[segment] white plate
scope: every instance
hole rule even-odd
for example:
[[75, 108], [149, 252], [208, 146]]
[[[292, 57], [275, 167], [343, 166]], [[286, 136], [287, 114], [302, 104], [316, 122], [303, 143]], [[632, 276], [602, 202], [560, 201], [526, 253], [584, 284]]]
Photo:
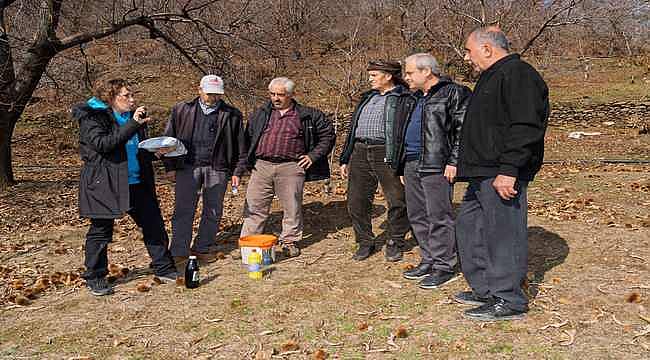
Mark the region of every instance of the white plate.
[[162, 136], [148, 139], [140, 142], [138, 147], [146, 150], [152, 152], [156, 152], [161, 149], [170, 148], [175, 148], [175, 150], [168, 153], [163, 156], [168, 157], [180, 156], [188, 153], [182, 142], [177, 139], [173, 137]]

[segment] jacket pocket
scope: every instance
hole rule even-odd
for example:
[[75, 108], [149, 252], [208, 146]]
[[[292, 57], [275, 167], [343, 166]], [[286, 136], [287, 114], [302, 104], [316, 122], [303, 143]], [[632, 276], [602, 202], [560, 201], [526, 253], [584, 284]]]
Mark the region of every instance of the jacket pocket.
[[102, 175], [102, 168], [98, 166], [88, 165], [83, 167], [81, 177], [82, 183], [85, 184], [88, 190], [92, 190], [95, 189], [101, 185], [103, 176]]
[[119, 169], [101, 166], [86, 166], [82, 172], [82, 178], [80, 184], [80, 210], [83, 215], [88, 214], [96, 216], [113, 215], [120, 213], [124, 209], [120, 206]]

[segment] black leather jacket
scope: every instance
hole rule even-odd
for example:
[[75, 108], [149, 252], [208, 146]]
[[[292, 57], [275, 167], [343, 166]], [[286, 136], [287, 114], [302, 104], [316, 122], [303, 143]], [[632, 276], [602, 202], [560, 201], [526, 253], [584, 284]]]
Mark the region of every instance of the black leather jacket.
[[[446, 78], [441, 78], [438, 84], [432, 87], [427, 94], [422, 116], [421, 148], [417, 171], [432, 172], [444, 172], [445, 166], [450, 165], [457, 166], [461, 131], [465, 113], [471, 97], [471, 91], [468, 87], [457, 84]], [[402, 175], [405, 163], [405, 137], [411, 114], [415, 107], [418, 98], [412, 93], [407, 96], [401, 96], [398, 100], [392, 140], [394, 149], [391, 165], [398, 175]]]

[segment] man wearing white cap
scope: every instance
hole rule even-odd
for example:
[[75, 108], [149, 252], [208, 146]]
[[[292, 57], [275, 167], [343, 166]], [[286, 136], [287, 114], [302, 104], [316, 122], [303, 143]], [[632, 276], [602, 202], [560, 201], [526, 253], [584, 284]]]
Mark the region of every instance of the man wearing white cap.
[[[219, 76], [207, 75], [202, 78], [198, 89], [199, 96], [189, 101], [180, 102], [173, 107], [164, 135], [178, 138], [189, 151], [185, 156], [165, 159], [165, 169], [176, 180], [175, 191], [175, 206], [172, 222], [172, 237], [170, 249], [178, 270], [182, 271], [189, 255], [194, 255], [203, 263], [216, 261], [215, 239], [222, 213], [224, 196], [229, 180], [234, 188], [239, 185], [239, 177], [245, 168], [247, 150], [241, 112], [221, 99], [224, 92], [224, 82]], [[198, 193], [202, 193], [203, 206], [201, 219], [198, 232], [191, 247], [193, 222], [198, 200]]]

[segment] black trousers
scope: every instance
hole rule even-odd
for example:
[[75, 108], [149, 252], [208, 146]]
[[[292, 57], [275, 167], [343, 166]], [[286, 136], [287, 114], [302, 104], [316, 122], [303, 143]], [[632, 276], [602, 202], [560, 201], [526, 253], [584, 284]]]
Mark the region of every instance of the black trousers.
[[[151, 190], [143, 184], [129, 185], [130, 205], [131, 209], [127, 212], [142, 230], [145, 245], [152, 260], [152, 265], [156, 275], [164, 275], [176, 270], [168, 248], [169, 241], [157, 200]], [[86, 279], [98, 279], [106, 276], [108, 272], [108, 260], [107, 251], [108, 245], [112, 240], [114, 219], [99, 219], [93, 218], [88, 232], [86, 236], [85, 255], [85, 263], [86, 271], [83, 276]]]
[[350, 159], [347, 199], [348, 210], [351, 218], [356, 240], [361, 245], [373, 245], [375, 241], [371, 222], [372, 204], [378, 184], [382, 187], [388, 206], [388, 231], [390, 235], [390, 242], [402, 246], [404, 238], [410, 227], [407, 216], [404, 188], [399, 179], [389, 165], [384, 162], [385, 152], [385, 145], [369, 145], [357, 142]]
[[474, 292], [481, 297], [497, 297], [505, 300], [511, 309], [527, 311], [528, 307], [528, 300], [522, 288], [522, 284], [525, 279], [527, 271], [528, 244], [527, 229], [527, 181], [517, 182], [517, 197], [508, 201], [501, 199], [492, 185], [494, 178], [476, 178], [471, 180], [462, 201], [456, 221], [456, 235], [462, 272]]
[[442, 173], [425, 173], [417, 171], [417, 160], [406, 162], [404, 173], [406, 185], [406, 200], [408, 215], [412, 230], [420, 248], [421, 262], [432, 265], [434, 269], [449, 272], [453, 272], [457, 262], [457, 257], [452, 202], [453, 186]]

